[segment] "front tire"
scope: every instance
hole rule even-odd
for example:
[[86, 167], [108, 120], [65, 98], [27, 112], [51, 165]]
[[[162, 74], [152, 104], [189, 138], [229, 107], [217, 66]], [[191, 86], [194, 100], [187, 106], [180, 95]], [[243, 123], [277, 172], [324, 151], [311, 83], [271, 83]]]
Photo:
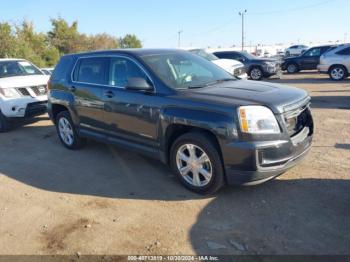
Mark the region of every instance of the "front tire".
[[338, 66], [333, 66], [329, 71], [329, 75], [331, 79], [335, 81], [339, 81], [344, 80], [347, 76], [348, 73], [345, 67], [340, 65], [336, 65]]
[[218, 191], [224, 184], [224, 172], [222, 163], [219, 152], [211, 138], [211, 137], [201, 133], [188, 133], [178, 138], [173, 144], [170, 151], [170, 165], [173, 171], [177, 176], [180, 181], [185, 187], [194, 192], [201, 194], [212, 194]]
[[262, 80], [263, 76], [263, 72], [261, 68], [257, 67], [253, 67], [255, 68], [252, 68], [249, 74], [251, 79], [257, 81], [258, 81]]
[[290, 63], [292, 64], [288, 64], [287, 67], [287, 71], [289, 74], [293, 74], [298, 72], [299, 70], [298, 65], [294, 63]]
[[56, 127], [57, 133], [62, 144], [67, 148], [73, 150], [81, 148], [85, 143], [85, 139], [80, 138], [75, 127], [68, 111], [63, 111], [58, 114], [56, 118]]
[[9, 124], [7, 118], [3, 115], [1, 111], [0, 112], [0, 133], [2, 133], [7, 132], [9, 128]]

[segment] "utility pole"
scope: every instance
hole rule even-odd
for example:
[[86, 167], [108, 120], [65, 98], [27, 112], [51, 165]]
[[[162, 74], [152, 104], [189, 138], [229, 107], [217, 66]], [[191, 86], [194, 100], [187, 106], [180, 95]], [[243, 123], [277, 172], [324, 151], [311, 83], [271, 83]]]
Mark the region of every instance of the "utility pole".
[[181, 35], [183, 32], [183, 30], [179, 30], [178, 33], [178, 46], [180, 49], [181, 45]]
[[244, 37], [245, 39], [244, 30], [244, 16], [246, 12], [247, 14], [247, 10], [243, 10], [245, 11], [239, 12], [240, 17], [241, 15], [242, 21], [242, 51], [244, 51]]

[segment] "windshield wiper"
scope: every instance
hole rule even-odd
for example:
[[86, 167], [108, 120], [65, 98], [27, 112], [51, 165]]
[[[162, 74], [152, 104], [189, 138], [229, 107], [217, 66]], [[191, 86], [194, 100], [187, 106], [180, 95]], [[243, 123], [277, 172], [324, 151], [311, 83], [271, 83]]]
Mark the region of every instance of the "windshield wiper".
[[223, 78], [225, 79], [221, 79], [206, 83], [199, 85], [192, 86], [188, 86], [188, 89], [194, 89], [201, 88], [213, 85], [224, 82], [234, 81], [237, 79], [233, 78]]

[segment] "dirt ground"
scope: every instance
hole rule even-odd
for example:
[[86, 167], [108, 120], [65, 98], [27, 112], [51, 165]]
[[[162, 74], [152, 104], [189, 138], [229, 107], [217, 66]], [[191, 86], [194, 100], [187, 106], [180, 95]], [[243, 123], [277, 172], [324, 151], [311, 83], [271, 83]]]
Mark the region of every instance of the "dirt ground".
[[0, 254], [111, 254], [317, 254], [350, 254], [350, 79], [336, 83], [314, 72], [291, 76], [286, 74], [281, 80], [273, 79], [268, 81], [284, 83], [306, 89], [313, 98], [312, 108], [316, 126], [313, 148], [304, 162], [274, 181], [256, 187], [226, 188], [214, 197], [201, 197], [185, 190], [167, 168], [158, 162], [121, 149], [91, 141], [80, 151], [70, 151], [61, 146], [52, 124], [45, 115], [32, 122], [16, 127], [10, 132], [0, 135]]

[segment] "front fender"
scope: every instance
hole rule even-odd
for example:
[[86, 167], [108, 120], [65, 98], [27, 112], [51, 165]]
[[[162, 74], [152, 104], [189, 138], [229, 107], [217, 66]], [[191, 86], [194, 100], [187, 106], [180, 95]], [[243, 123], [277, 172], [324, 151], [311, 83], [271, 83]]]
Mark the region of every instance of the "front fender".
[[236, 122], [233, 116], [228, 113], [208, 110], [198, 109], [191, 109], [171, 107], [161, 110], [160, 115], [160, 137], [163, 138], [160, 142], [161, 147], [165, 149], [166, 143], [164, 140], [167, 130], [170, 126], [175, 124], [193, 127], [203, 129], [212, 133], [215, 135], [219, 142], [222, 141], [231, 140], [237, 138], [237, 127]]

